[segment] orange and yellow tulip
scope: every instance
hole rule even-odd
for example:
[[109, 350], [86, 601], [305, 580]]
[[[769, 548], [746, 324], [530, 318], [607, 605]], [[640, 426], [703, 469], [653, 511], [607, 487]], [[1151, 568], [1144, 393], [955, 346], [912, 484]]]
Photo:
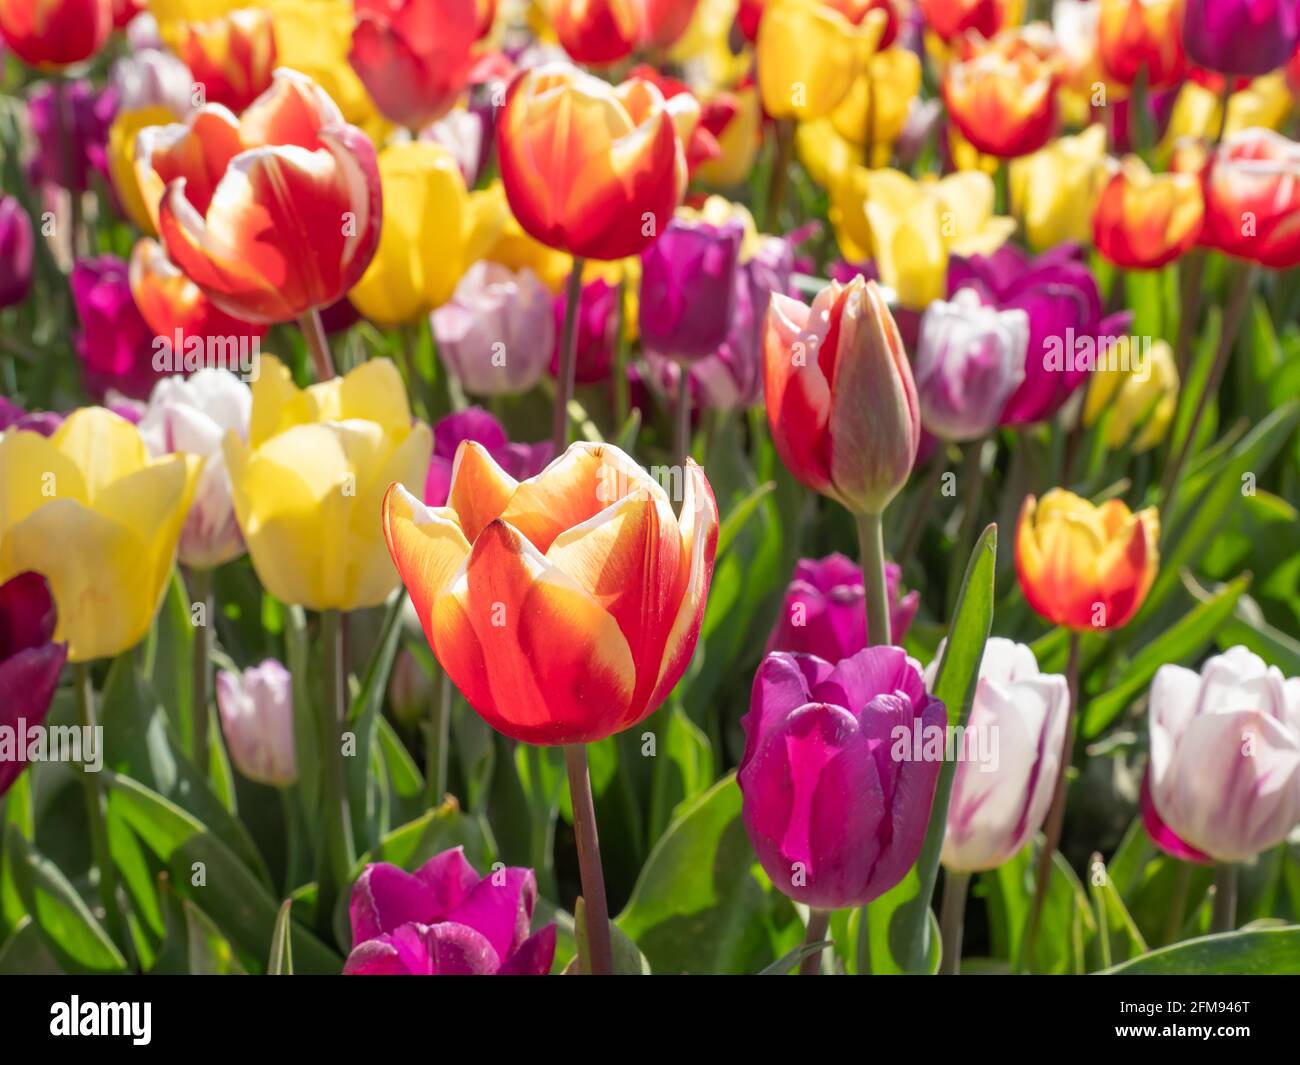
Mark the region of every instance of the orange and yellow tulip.
[[256, 7], [235, 10], [224, 16], [203, 21], [178, 23], [171, 33], [173, 48], [177, 55], [189, 68], [197, 85], [202, 85], [206, 102], [222, 104], [237, 112], [241, 111], [270, 86], [277, 61], [277, 50], [271, 12]]
[[389, 549], [437, 659], [476, 711], [494, 728], [520, 741], [551, 745], [593, 742], [635, 725], [662, 704], [684, 672], [695, 648], [711, 578], [718, 531], [717, 507], [704, 472], [688, 458], [680, 483], [683, 504], [677, 517], [665, 489], [624, 453], [612, 446], [578, 442], [537, 476], [519, 483], [503, 471], [480, 444], [465, 441], [456, 454], [447, 507], [430, 508], [398, 484], [390, 488], [383, 503], [383, 523]]
[[113, 6], [110, 0], [0, 0], [0, 37], [20, 60], [32, 66], [60, 67], [86, 60], [103, 46], [113, 25]]
[[1137, 156], [1127, 157], [1102, 191], [1093, 219], [1094, 241], [1098, 251], [1114, 264], [1125, 268], [1154, 269], [1174, 261], [1195, 245], [1202, 227], [1204, 204], [1199, 176], [1193, 173], [1172, 172], [1153, 174]]
[[1055, 73], [1051, 65], [1026, 47], [989, 47], [964, 60], [953, 62], [946, 68], [942, 85], [943, 97], [954, 123], [969, 143], [979, 152], [1003, 159], [1015, 158], [1039, 150], [1052, 137], [1057, 118]]
[[1030, 494], [1022, 504], [1016, 532], [1015, 561], [1020, 587], [1031, 607], [1048, 621], [1079, 631], [1118, 628], [1127, 623], [1141, 606], [1154, 581], [1158, 566], [1159, 515], [1153, 507], [1134, 514], [1124, 502], [1114, 498], [1099, 506], [1059, 487], [1048, 492], [1040, 501]]
[[1099, 51], [1103, 72], [1109, 80], [1130, 88], [1142, 77], [1148, 90], [1175, 85], [1182, 77], [1187, 66], [1182, 42], [1183, 0], [1100, 0], [1099, 25]]

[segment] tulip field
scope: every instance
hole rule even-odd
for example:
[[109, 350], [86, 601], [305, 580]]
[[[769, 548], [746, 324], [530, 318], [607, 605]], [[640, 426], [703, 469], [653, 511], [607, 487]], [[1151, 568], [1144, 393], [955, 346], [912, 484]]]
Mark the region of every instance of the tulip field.
[[[1300, 142], [1300, 0], [0, 0], [0, 974], [871, 975], [1300, 974]], [[75, 998], [49, 1034], [93, 1036]]]

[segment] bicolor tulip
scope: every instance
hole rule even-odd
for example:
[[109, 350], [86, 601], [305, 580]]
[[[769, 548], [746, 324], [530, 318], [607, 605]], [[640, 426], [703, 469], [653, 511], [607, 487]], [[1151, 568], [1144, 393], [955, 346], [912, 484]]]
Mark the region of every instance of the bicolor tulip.
[[46, 576], [59, 611], [55, 638], [68, 642], [68, 660], [78, 662], [117, 655], [137, 644], [148, 632], [169, 580], [197, 475], [197, 461], [181, 456], [151, 459], [142, 436], [133, 424], [101, 407], [78, 409], [48, 438], [31, 431], [7, 431], [0, 438], [0, 483], [5, 484], [5, 497], [0, 506], [0, 582], [30, 569]]
[[913, 363], [922, 426], [939, 439], [959, 442], [980, 439], [995, 428], [1008, 400], [1023, 381], [1030, 324], [1028, 315], [1022, 307], [1002, 310], [982, 304], [978, 292], [964, 287], [948, 302], [935, 300], [921, 318], [918, 347]]
[[210, 19], [179, 23], [172, 35], [172, 44], [178, 56], [189, 67], [195, 84], [202, 87], [203, 102], [222, 104], [238, 114], [270, 87], [278, 56], [271, 11], [248, 6]]
[[[67, 644], [53, 642], [58, 614], [47, 581], [38, 573], [29, 571], [15, 575], [0, 585], [0, 799], [7, 792], [27, 764], [26, 745], [19, 746], [14, 741], [34, 726], [41, 726], [50, 707], [67, 654]], [[7, 751], [4, 733], [8, 734], [11, 749]]]
[[412, 129], [427, 125], [449, 111], [468, 84], [474, 60], [472, 48], [479, 35], [476, 0], [356, 0], [356, 20], [349, 61], [383, 115], [396, 124]]
[[448, 301], [466, 270], [489, 250], [500, 229], [504, 208], [498, 197], [482, 192], [469, 192], [456, 159], [448, 149], [430, 142], [406, 142], [389, 145], [378, 154], [378, 168], [385, 202], [401, 205], [401, 209], [385, 212], [378, 248], [365, 273], [351, 290], [350, 298], [361, 313], [385, 325], [395, 325], [415, 320]]
[[451, 300], [433, 312], [431, 322], [439, 356], [468, 393], [476, 395], [518, 394], [526, 392], [538, 382], [549, 365], [556, 337], [554, 296], [529, 268], [514, 271], [497, 263], [482, 261], [472, 265], [458, 284]]
[[847, 96], [865, 60], [875, 49], [883, 33], [886, 20], [883, 12], [875, 11], [859, 27], [834, 8], [817, 0], [768, 0], [758, 29], [757, 50], [758, 81], [765, 111], [773, 118], [794, 118], [802, 121], [827, 115]]
[[[973, 872], [996, 868], [1017, 854], [1042, 826], [1048, 812], [1059, 774], [1069, 708], [1069, 687], [1064, 675], [1041, 673], [1031, 648], [1001, 637], [990, 637], [985, 646], [973, 700], [954, 774], [941, 859], [947, 870]], [[947, 640], [941, 643], [924, 677], [932, 688]]]
[[[1083, 425], [1092, 426], [1109, 412], [1105, 438], [1109, 447], [1116, 450], [1128, 444], [1136, 454], [1148, 451], [1165, 439], [1177, 409], [1180, 381], [1172, 350], [1167, 342], [1157, 339], [1143, 358], [1132, 358], [1132, 346], [1138, 342], [1136, 338], [1120, 338], [1115, 367], [1099, 367], [1091, 376], [1083, 411]], [[1122, 345], [1130, 345], [1127, 354]]]
[[317, 610], [349, 610], [381, 604], [399, 583], [384, 547], [379, 507], [386, 488], [396, 480], [413, 492], [422, 491], [431, 451], [431, 433], [425, 424], [413, 421], [400, 373], [389, 359], [369, 360], [344, 376], [299, 390], [285, 366], [272, 356], [264, 355], [252, 391], [252, 408], [248, 442], [228, 431], [223, 442], [238, 518], [256, 572], [268, 591], [283, 601]]
[[969, 31], [974, 31], [989, 40], [1007, 23], [1009, 4], [1004, 0], [919, 0], [919, 5], [924, 17], [926, 26], [944, 43], [963, 36]]
[[559, 43], [575, 62], [597, 67], [612, 65], [628, 58], [638, 45], [642, 28], [638, 8], [640, 0], [550, 0], [549, 17]]
[[1178, 259], [1195, 245], [1201, 232], [1205, 208], [1199, 176], [1193, 173], [1173, 172], [1153, 174], [1138, 156], [1128, 156], [1107, 183], [1098, 201], [1093, 220], [1094, 240], [1098, 251], [1115, 265], [1130, 269], [1156, 269]]
[[[378, 244], [382, 211], [379, 175], [373, 145], [360, 130], [345, 123], [336, 105], [317, 84], [295, 70], [279, 69], [269, 89], [247, 108], [237, 123], [226, 111], [223, 130], [211, 150], [203, 144], [199, 160], [189, 155], [198, 117], [188, 126], [171, 126], [156, 134], [152, 151], [138, 150], [140, 166], [148, 165], [166, 185], [159, 210], [159, 231], [168, 255], [222, 310], [244, 320], [269, 323], [292, 320], [313, 309], [332, 304], [355, 284], [368, 266]], [[223, 121], [219, 104], [204, 110], [215, 127]], [[191, 187], [192, 166], [205, 180]]]
[[423, 497], [426, 506], [438, 508], [446, 506], [450, 490], [455, 457], [462, 441], [473, 441], [485, 448], [494, 461], [511, 477], [522, 480], [535, 476], [545, 468], [554, 456], [554, 448], [549, 440], [531, 444], [509, 442], [504, 426], [489, 412], [479, 407], [472, 407], [443, 417], [433, 428], [434, 446]]
[[218, 670], [215, 685], [215, 694], [222, 730], [231, 759], [242, 774], [250, 780], [276, 787], [286, 787], [296, 781], [298, 773], [294, 732], [292, 675], [280, 662], [274, 659], [268, 659], [237, 674], [227, 670]]
[[1300, 149], [1300, 144], [1268, 129], [1249, 129], [1228, 137], [1213, 154], [1203, 180], [1206, 213], [1200, 240], [1204, 245], [1272, 269], [1285, 270], [1300, 264]]
[[1100, 5], [1098, 27], [1099, 53], [1105, 77], [1123, 86], [1132, 87], [1141, 77], [1147, 90], [1165, 88], [1178, 82], [1185, 72], [1186, 60], [1182, 44], [1182, 32], [1185, 0], [1098, 0]]
[[1059, 487], [1048, 492], [1039, 502], [1032, 494], [1026, 497], [1019, 514], [1015, 545], [1015, 564], [1020, 587], [1031, 607], [1048, 621], [1079, 631], [1118, 628], [1126, 624], [1141, 606], [1155, 578], [1158, 565], [1159, 516], [1154, 507], [1134, 513], [1120, 499], [1111, 499], [1099, 506]]
[[367, 865], [353, 887], [349, 909], [353, 942], [343, 973], [355, 975], [546, 975], [551, 969], [556, 943], [556, 925], [549, 924], [532, 933], [531, 929], [538, 888], [533, 870], [517, 867], [496, 867], [488, 877], [480, 877], [465, 858], [462, 846], [433, 856], [413, 874], [385, 862]]
[[1106, 131], [1103, 125], [1095, 123], [1077, 135], [1059, 137], [1035, 153], [1011, 161], [1008, 173], [1008, 188], [1012, 214], [1022, 226], [1028, 246], [1033, 250], [1041, 252], [1067, 242], [1089, 242], [1092, 237], [1092, 217], [1097, 203], [1114, 166], [1106, 153]]
[[829, 120], [835, 131], [852, 145], [871, 148], [871, 162], [887, 163], [893, 145], [902, 135], [914, 102], [920, 92], [922, 77], [922, 62], [916, 53], [901, 45], [878, 52], [867, 59], [846, 95], [830, 113]]
[[0, 194], [0, 310], [19, 303], [26, 298], [31, 286], [35, 246], [32, 224], [21, 204], [15, 197]]
[[[793, 578], [786, 590], [782, 607], [766, 647], [767, 653], [778, 651], [812, 655], [834, 662], [850, 657], [868, 646], [868, 639], [863, 572], [860, 566], [840, 553], [834, 553], [819, 560], [803, 558], [797, 562]], [[901, 570], [895, 563], [885, 562], [885, 578], [890, 611], [888, 641], [900, 646], [919, 607], [920, 596], [916, 590], [901, 596]]]
[[1295, 0], [1185, 0], [1186, 7], [1182, 36], [1189, 59], [1201, 67], [1229, 75], [1255, 77], [1279, 68], [1292, 56], [1300, 42], [1300, 7]]
[[1152, 682], [1149, 699], [1150, 759], [1142, 797], [1144, 822], [1155, 843], [1175, 857], [1196, 861], [1242, 862], [1283, 843], [1300, 821], [1300, 678], [1288, 678], [1240, 644], [1207, 660], [1200, 673], [1173, 664], [1161, 665]]
[[718, 146], [718, 154], [715, 158], [701, 160], [694, 174], [702, 183], [719, 188], [729, 188], [743, 183], [751, 172], [761, 141], [762, 109], [757, 86], [747, 85], [731, 91], [719, 91], [705, 95], [701, 101], [701, 126], [712, 134]]
[[178, 558], [184, 565], [199, 569], [209, 569], [244, 554], [244, 541], [235, 516], [230, 480], [222, 444], [227, 431], [247, 440], [252, 401], [249, 387], [231, 372], [208, 367], [186, 378], [179, 376], [164, 378], [155, 386], [138, 427], [152, 455], [187, 454], [201, 461], [191, 505], [178, 545]]
[[736, 779], [743, 794], [743, 822], [756, 853], [773, 886], [796, 901], [825, 910], [865, 905], [897, 884], [920, 856], [942, 760], [915, 756], [929, 732], [943, 734], [946, 718], [945, 705], [927, 692], [918, 663], [896, 646], [875, 646], [834, 664], [812, 655], [773, 653], [764, 658], [755, 678], [749, 711], [742, 720], [747, 742]]
[[113, 390], [131, 398], [146, 398], [161, 373], [154, 368], [155, 335], [137, 308], [130, 286], [128, 264], [111, 254], [90, 259], [80, 259], [74, 265], [69, 282], [80, 326], [74, 343], [87, 390], [100, 399]]
[[160, 204], [170, 185], [183, 180], [184, 197], [197, 211], [206, 212], [228, 165], [245, 147], [238, 120], [226, 107], [216, 104], [206, 104], [193, 110], [182, 123], [150, 124], [139, 129], [129, 154], [134, 172], [134, 191], [130, 191], [126, 180], [116, 183], [124, 203], [137, 198], [148, 214], [148, 230], [158, 232]]
[[16, 57], [28, 65], [42, 67], [62, 67], [89, 59], [103, 46], [113, 25], [111, 0], [0, 0], [0, 37]]
[[148, 109], [163, 109], [173, 117], [167, 121], [179, 120], [194, 106], [193, 94], [195, 79], [187, 65], [170, 53], [157, 48], [146, 48], [134, 52], [115, 61], [110, 71], [109, 84], [116, 94], [118, 113]]
[[1057, 120], [1055, 73], [1051, 65], [1028, 49], [987, 46], [969, 58], [950, 63], [943, 72], [942, 93], [951, 118], [966, 140], [979, 152], [1001, 159], [1021, 157], [1042, 148], [1053, 135]]
[[677, 517], [665, 489], [614, 446], [577, 442], [535, 477], [516, 482], [479, 443], [463, 442], [456, 456], [446, 508], [429, 508], [399, 484], [389, 490], [382, 509], [389, 548], [437, 659], [474, 709], [494, 728], [520, 741], [550, 745], [593, 742], [635, 725], [658, 707], [680, 679], [694, 651], [711, 577], [719, 523], [712, 491], [701, 469], [690, 459], [681, 474], [682, 513]]
[[858, 277], [845, 286], [833, 281], [818, 294], [811, 307], [785, 295], [773, 294], [769, 308], [764, 343], [765, 402], [774, 444], [784, 463], [801, 483], [838, 501], [853, 513], [880, 514], [906, 482], [914, 464], [920, 440], [920, 422], [916, 386], [897, 326], [876, 284]]
[[682, 114], [691, 129], [690, 111], [699, 107], [687, 93], [667, 101], [652, 83], [635, 78], [615, 87], [564, 64], [550, 64], [528, 70], [512, 83], [497, 129], [497, 146], [502, 178], [511, 210], [526, 232], [543, 244], [582, 257], [610, 260], [638, 254], [665, 230], [685, 190], [687, 169], [683, 143], [673, 117]]
[[[686, 96], [692, 108], [698, 108], [696, 119], [688, 133], [683, 126], [680, 130], [689, 175], [693, 175], [701, 164], [718, 157], [721, 153], [721, 148], [712, 130], [704, 121], [705, 116], [703, 108], [694, 97], [686, 83], [665, 75], [656, 68], [647, 64], [639, 64], [628, 72], [627, 80], [638, 79], [653, 83], [670, 106], [675, 97]], [[725, 122], [726, 116], [717, 113], [718, 108], [726, 105], [715, 104], [710, 118], [714, 123]]]

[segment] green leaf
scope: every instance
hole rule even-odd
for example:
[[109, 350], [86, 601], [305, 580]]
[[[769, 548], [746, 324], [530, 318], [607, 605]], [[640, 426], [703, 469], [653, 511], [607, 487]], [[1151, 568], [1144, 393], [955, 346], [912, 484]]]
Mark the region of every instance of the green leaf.
[[293, 965], [291, 935], [291, 915], [293, 899], [286, 899], [282, 904], [278, 913], [273, 933], [267, 971], [267, 975], [293, 975]]
[[[611, 949], [614, 975], [651, 975], [650, 964], [634, 942], [615, 924], [610, 921]], [[564, 975], [591, 975], [584, 961], [588, 958], [587, 943], [587, 920], [584, 900], [580, 896], [577, 900], [572, 923], [576, 941], [576, 953], [563, 970]]]
[[1197, 938], [1155, 951], [1107, 970], [1107, 975], [1196, 975], [1217, 974], [1250, 975], [1294, 974], [1300, 971], [1300, 925], [1288, 927], [1248, 930]]
[[[183, 751], [193, 754], [193, 688], [192, 665], [194, 641], [194, 627], [190, 613], [190, 601], [178, 568], [174, 567], [155, 623], [156, 655], [150, 682], [164, 708]], [[216, 620], [209, 618], [206, 622], [211, 626]]]
[[791, 972], [806, 958], [821, 952], [832, 945], [830, 940], [824, 940], [819, 942], [801, 944], [763, 969], [758, 975], [785, 975]]
[[1272, 665], [1276, 665], [1288, 677], [1300, 675], [1300, 641], [1270, 626], [1254, 611], [1248, 611], [1244, 600], [1238, 606], [1235, 615], [1224, 624], [1218, 633], [1218, 646], [1222, 651], [1240, 643]]
[[356, 734], [356, 748], [354, 756], [344, 759], [353, 831], [358, 847], [368, 846], [385, 831], [383, 783], [382, 774], [375, 774], [372, 753], [376, 745], [376, 724], [401, 636], [400, 616], [405, 594], [399, 590], [390, 597], [372, 653], [347, 713], [346, 728]]
[[[1054, 854], [1033, 957], [1024, 968], [1033, 973], [1080, 974], [1086, 971], [1085, 949], [1089, 938], [1096, 932], [1096, 924], [1086, 894], [1069, 864], [1059, 852]], [[980, 890], [987, 896], [991, 938], [995, 955], [1015, 963], [1019, 961], [1034, 894], [1038, 851], [1042, 845], [1041, 835], [1036, 845], [1028, 845], [1002, 866], [980, 875]]]
[[722, 557], [731, 545], [739, 531], [755, 513], [763, 499], [777, 487], [774, 481], [766, 481], [756, 486], [728, 511], [719, 528], [715, 559]]
[[48, 949], [37, 925], [30, 916], [24, 915], [10, 934], [0, 945], [0, 976], [23, 976], [58, 975], [62, 973], [57, 960]]

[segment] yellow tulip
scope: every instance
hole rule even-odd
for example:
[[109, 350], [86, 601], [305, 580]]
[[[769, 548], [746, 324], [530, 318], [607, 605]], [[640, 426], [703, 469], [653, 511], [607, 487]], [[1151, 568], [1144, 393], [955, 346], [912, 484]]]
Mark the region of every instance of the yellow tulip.
[[865, 60], [873, 53], [887, 21], [882, 11], [871, 11], [858, 27], [837, 11], [817, 0], [771, 0], [763, 14], [756, 43], [759, 85], [765, 109], [772, 118], [812, 119], [828, 114], [846, 96]]
[[752, 63], [752, 56], [744, 49], [734, 53], [729, 43], [739, 5], [738, 0], [698, 0], [691, 20], [685, 32], [669, 50], [669, 58], [675, 63], [698, 72], [699, 81], [715, 85], [734, 85], [745, 75]]
[[0, 584], [28, 569], [43, 574], [49, 581], [58, 611], [57, 639], [69, 642], [68, 660], [78, 662], [117, 655], [138, 643], [148, 633], [171, 573], [199, 467], [199, 459], [175, 455], [152, 459], [139, 432], [130, 422], [100, 407], [91, 407], [75, 411], [49, 439], [37, 433], [15, 430], [0, 435]]
[[[762, 110], [758, 92], [753, 86], [735, 90], [732, 94], [737, 107], [736, 113], [717, 136], [721, 153], [717, 158], [703, 162], [698, 167], [695, 175], [703, 184], [723, 188], [729, 188], [744, 183], [752, 169], [761, 139]], [[703, 101], [706, 106], [711, 98], [706, 96]]]
[[857, 167], [861, 166], [864, 156], [862, 149], [841, 136], [829, 116], [798, 123], [795, 138], [795, 149], [797, 157], [814, 182], [833, 193], [838, 184]]
[[1090, 380], [1083, 413], [1084, 426], [1093, 426], [1107, 410], [1111, 413], [1106, 428], [1106, 443], [1115, 450], [1130, 442], [1134, 452], [1141, 453], [1154, 447], [1165, 438], [1176, 412], [1180, 382], [1172, 351], [1168, 343], [1159, 339], [1153, 343], [1145, 359], [1131, 357], [1133, 338], [1121, 338], [1107, 354], [1111, 357], [1094, 372]]
[[379, 153], [378, 164], [385, 203], [391, 208], [384, 213], [379, 245], [372, 263], [350, 293], [351, 302], [366, 316], [387, 326], [412, 321], [448, 301], [465, 271], [488, 251], [502, 226], [504, 206], [498, 196], [468, 191], [455, 158], [444, 146], [426, 142], [406, 142], [389, 146]]
[[110, 180], [121, 204], [130, 219], [144, 234], [157, 235], [152, 211], [146, 204], [136, 166], [136, 141], [140, 131], [149, 126], [166, 126], [176, 122], [178, 118], [168, 109], [161, 106], [150, 106], [138, 109], [120, 111], [109, 127], [107, 157]]
[[1098, 198], [1113, 169], [1113, 162], [1106, 154], [1106, 133], [1103, 125], [1095, 124], [1077, 135], [1061, 137], [1039, 151], [1010, 162], [1008, 184], [1012, 213], [1022, 227], [1031, 250], [1042, 251], [1066, 241], [1090, 242], [1092, 233], [1092, 217]]
[[252, 385], [253, 403], [248, 444], [232, 431], [224, 440], [224, 454], [231, 478], [236, 514], [261, 583], [280, 600], [318, 610], [348, 610], [379, 605], [399, 582], [386, 549], [380, 517], [382, 499], [394, 480], [422, 497], [433, 442], [428, 426], [412, 420], [402, 377], [389, 359], [378, 359], [363, 364], [344, 376], [298, 390], [285, 367], [274, 356], [262, 356], [259, 375]]
[[872, 162], [881, 166], [887, 162], [894, 144], [902, 133], [913, 101], [920, 91], [922, 76], [921, 61], [914, 51], [896, 46], [871, 56], [843, 99], [830, 114], [831, 123], [840, 135], [855, 145], [872, 147]]
[[[1280, 131], [1291, 111], [1293, 101], [1283, 72], [1277, 71], [1254, 79], [1243, 89], [1232, 94], [1229, 100], [1225, 137], [1249, 128], [1266, 128]], [[1209, 139], [1214, 137], [1219, 128], [1222, 105], [1220, 95], [1193, 81], [1185, 82], [1177, 97], [1161, 147], [1162, 157], [1167, 157], [1178, 140], [1185, 138]]]

